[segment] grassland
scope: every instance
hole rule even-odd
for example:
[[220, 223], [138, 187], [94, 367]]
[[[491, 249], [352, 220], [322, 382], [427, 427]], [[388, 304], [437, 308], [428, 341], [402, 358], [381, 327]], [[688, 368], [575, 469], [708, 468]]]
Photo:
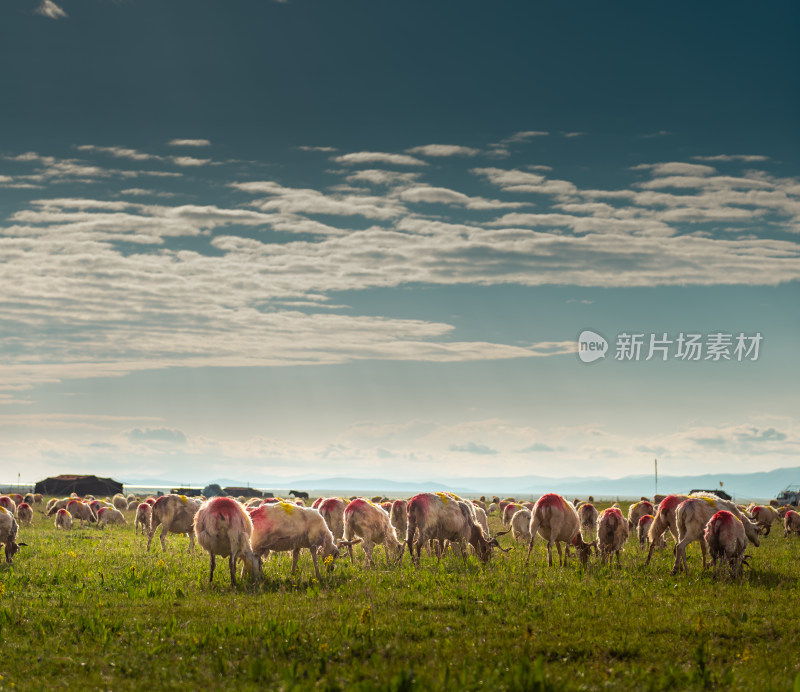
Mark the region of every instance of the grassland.
[[[691, 575], [670, 576], [671, 551], [661, 551], [647, 569], [633, 538], [625, 549], [622, 569], [592, 563], [586, 570], [573, 562], [565, 569], [547, 566], [544, 545], [538, 542], [528, 568], [519, 548], [483, 567], [471, 557], [466, 565], [451, 554], [439, 563], [428, 557], [417, 570], [406, 557], [401, 568], [388, 568], [379, 549], [375, 568], [342, 561], [317, 584], [308, 555], [302, 557], [296, 578], [289, 578], [290, 560], [282, 556], [266, 561], [263, 585], [242, 584], [232, 592], [224, 562], [219, 565], [213, 586], [208, 584], [208, 557], [198, 549], [190, 556], [185, 537], [170, 536], [166, 553], [155, 543], [147, 554], [144, 540], [129, 526], [55, 531], [51, 520], [37, 513], [33, 527], [22, 527], [19, 538], [29, 543], [9, 567], [0, 567], [0, 690], [96, 689], [111, 690], [171, 689], [380, 690], [470, 690], [719, 689], [800, 690], [800, 627], [797, 620], [800, 590], [800, 539], [784, 539], [777, 527], [758, 549], [750, 548], [752, 567], [741, 582], [716, 581], [701, 570], [698, 546], [689, 549]], [[510, 535], [500, 541], [511, 546]]]

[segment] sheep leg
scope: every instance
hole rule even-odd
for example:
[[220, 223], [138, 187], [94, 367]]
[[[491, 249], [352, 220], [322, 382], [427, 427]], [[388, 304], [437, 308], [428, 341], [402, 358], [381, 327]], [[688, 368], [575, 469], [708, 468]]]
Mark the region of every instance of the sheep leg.
[[645, 563], [645, 567], [647, 567], [648, 566], [652, 556], [655, 544], [655, 541], [651, 541], [650, 544], [647, 557]]
[[231, 578], [231, 584], [232, 588], [236, 586], [236, 559], [233, 553], [229, 557], [229, 567]]
[[313, 564], [316, 576], [318, 582], [322, 582], [321, 577], [318, 567], [317, 555], [316, 551], [312, 549], [311, 551], [310, 549]]
[[560, 542], [556, 542], [555, 544], [558, 551], [559, 557], [559, 565], [562, 566], [566, 566], [566, 557], [563, 557], [563, 563], [562, 560], [562, 550]]
[[700, 540], [700, 544], [703, 561], [703, 569], [707, 569], [707, 545], [705, 540], [702, 537]]
[[210, 553], [210, 570], [209, 583], [213, 583], [213, 576], [215, 568], [215, 555], [212, 551], [212, 553]]
[[[299, 556], [300, 549], [297, 548], [292, 551], [292, 562], [291, 575], [293, 576], [295, 573]], [[313, 549], [312, 551], [311, 550], [313, 556]]]
[[548, 564], [551, 568], [553, 563], [552, 558], [552, 545], [553, 545], [552, 541], [549, 541], [547, 546], [548, 556]]
[[166, 535], [168, 527], [167, 524], [163, 524], [162, 529], [160, 535], [160, 539], [162, 546], [162, 552], [166, 552], [165, 533]]

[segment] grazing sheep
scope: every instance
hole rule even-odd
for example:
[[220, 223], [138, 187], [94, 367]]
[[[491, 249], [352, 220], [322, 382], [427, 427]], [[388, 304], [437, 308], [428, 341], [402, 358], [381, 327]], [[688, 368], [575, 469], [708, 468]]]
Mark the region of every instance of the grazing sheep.
[[92, 523], [96, 521], [96, 517], [89, 505], [79, 500], [71, 500], [67, 503], [66, 510], [72, 515], [73, 519], [78, 519], [81, 523], [81, 527], [85, 527], [85, 523]]
[[758, 547], [760, 543], [761, 530], [759, 526], [748, 519], [734, 503], [723, 500], [715, 496], [691, 496], [680, 504], [676, 511], [676, 520], [679, 538], [675, 551], [675, 562], [671, 573], [675, 574], [682, 568], [688, 575], [688, 567], [686, 561], [686, 548], [692, 541], [700, 541], [704, 569], [707, 565], [706, 555], [707, 547], [704, 535], [705, 526], [714, 514], [721, 510], [728, 510], [741, 521], [748, 540]]
[[[437, 560], [441, 559], [442, 546], [445, 540], [459, 545], [465, 563], [467, 558], [465, 547], [467, 543], [472, 545], [479, 559], [485, 563], [490, 559], [493, 546], [501, 549], [495, 537], [487, 537], [473, 516], [474, 506], [470, 503], [461, 501], [446, 493], [421, 493], [411, 498], [407, 504], [407, 526], [406, 541], [414, 563], [419, 564], [422, 545], [431, 540], [438, 540]], [[417, 554], [415, 560], [413, 546], [417, 530], [420, 536], [417, 542]]]
[[54, 524], [57, 529], [71, 530], [72, 526], [72, 516], [66, 509], [62, 508], [55, 511], [55, 520]]
[[127, 510], [128, 506], [128, 501], [122, 494], [116, 494], [112, 499], [112, 504], [115, 509], [122, 511]]
[[656, 499], [660, 498], [657, 511], [649, 531], [650, 546], [646, 560], [645, 566], [649, 565], [654, 549], [658, 543], [658, 539], [662, 538], [668, 528], [677, 544], [678, 538], [678, 531], [676, 521], [676, 513], [678, 505], [690, 497], [687, 495], [671, 494], [665, 497], [656, 494]]
[[34, 504], [42, 504], [44, 500], [43, 495], [39, 493], [34, 493]]
[[[344, 538], [349, 544], [358, 537], [362, 540], [361, 544], [366, 555], [367, 564], [373, 564], [372, 553], [375, 545], [383, 544], [386, 554], [387, 564], [389, 560], [389, 549], [394, 555], [394, 559], [399, 561], [403, 552], [403, 544], [398, 538], [387, 511], [381, 507], [363, 498], [360, 498], [349, 503], [344, 512]], [[352, 547], [348, 545], [348, 551], [352, 563], [354, 561]]]
[[194, 531], [193, 527], [194, 517], [199, 508], [198, 504], [189, 500], [186, 496], [171, 494], [158, 497], [152, 508], [150, 527], [148, 533], [148, 539], [147, 550], [149, 550], [152, 539], [158, 526], [161, 525], [160, 539], [162, 546], [162, 551], [166, 551], [165, 535], [169, 532], [179, 534], [187, 534], [189, 541], [189, 553], [194, 550]]
[[516, 512], [512, 518], [511, 523], [511, 534], [513, 539], [517, 542], [526, 545], [530, 540], [530, 530], [531, 510], [523, 508]]
[[0, 495], [0, 507], [6, 510], [13, 515], [17, 514], [16, 513], [16, 508], [17, 504], [10, 496], [4, 495]]
[[609, 507], [600, 513], [597, 526], [597, 543], [603, 564], [607, 561], [610, 567], [614, 554], [617, 559], [617, 565], [620, 566], [620, 552], [629, 536], [629, 526], [618, 507]]
[[21, 546], [25, 546], [28, 544], [22, 543], [17, 543], [16, 541], [18, 530], [18, 525], [12, 513], [4, 507], [0, 507], [0, 541], [4, 546], [5, 558], [7, 564], [11, 564], [13, 556], [18, 552]]
[[522, 509], [522, 505], [517, 503], [509, 503], [503, 507], [502, 514], [502, 524], [506, 527], [510, 527], [511, 521], [514, 515], [518, 510]]
[[628, 527], [630, 533], [638, 528], [639, 520], [642, 516], [654, 514], [654, 508], [652, 503], [645, 499], [630, 505], [628, 511]]
[[489, 506], [487, 512], [487, 514], [492, 515], [498, 512], [500, 509], [498, 504], [494, 502], [492, 502]]
[[29, 504], [27, 505], [31, 505], [35, 504], [35, 495], [32, 493], [26, 493], [23, 499], [23, 502]]
[[343, 539], [344, 535], [344, 514], [347, 502], [339, 498], [327, 498], [319, 505], [318, 510], [326, 524], [333, 534], [335, 540]]
[[708, 546], [714, 569], [714, 575], [717, 576], [717, 560], [727, 563], [730, 569], [732, 578], [741, 577], [742, 567], [745, 560], [745, 552], [747, 545], [747, 538], [742, 520], [727, 510], [720, 510], [713, 515], [706, 525], [704, 532], [704, 539]]
[[406, 508], [407, 502], [401, 499], [397, 499], [392, 503], [392, 507], [390, 511], [390, 520], [398, 536], [405, 537], [407, 530], [407, 517]]
[[578, 506], [578, 513], [582, 535], [586, 537], [593, 538], [595, 537], [597, 520], [598, 516], [598, 511], [593, 504], [586, 502]]
[[257, 581], [261, 576], [258, 560], [252, 550], [250, 540], [253, 530], [253, 526], [250, 516], [238, 502], [228, 497], [215, 497], [208, 500], [201, 505], [194, 517], [194, 531], [199, 545], [210, 554], [210, 566], [209, 583], [213, 581], [216, 554], [228, 558], [232, 589], [236, 584], [236, 563], [241, 558], [248, 572]]
[[779, 520], [779, 515], [778, 510], [770, 506], [758, 505], [750, 507], [750, 514], [754, 520], [762, 529], [765, 536], [769, 534], [773, 523]]
[[107, 507], [102, 507], [98, 512], [98, 519], [97, 517], [98, 527], [101, 528], [109, 524], [114, 524], [118, 525], [127, 523], [127, 522], [122, 512], [116, 509]]
[[[637, 532], [640, 548], [643, 549], [647, 548], [648, 543], [650, 539], [649, 535], [651, 526], [654, 519], [653, 515], [645, 515], [640, 518], [637, 527]], [[656, 538], [656, 548], [666, 548], [666, 542], [663, 535]]]
[[[253, 552], [260, 560], [271, 552], [292, 551], [292, 567], [291, 574], [294, 575], [300, 551], [305, 548], [310, 551], [317, 580], [321, 581], [317, 559], [318, 555], [325, 561], [328, 557], [337, 558], [340, 553], [333, 535], [320, 513], [315, 509], [302, 507], [286, 502], [278, 502], [263, 505], [249, 512], [254, 527], [251, 542]], [[343, 541], [338, 541], [340, 545], [347, 544]]]
[[791, 533], [800, 534], [800, 514], [793, 510], [788, 510], [784, 516], [784, 537], [788, 537]]
[[74, 498], [68, 497], [67, 498], [57, 499], [52, 499], [48, 502], [46, 510], [47, 516], [51, 516], [55, 514], [58, 510], [62, 509], [66, 509], [69, 502], [73, 501]]
[[485, 535], [489, 536], [490, 532], [488, 524], [488, 518], [485, 511], [482, 507], [476, 505], [474, 509], [477, 522], [483, 530]]
[[31, 507], [27, 502], [22, 502], [17, 508], [17, 518], [20, 523], [28, 524], [28, 525], [32, 524], [33, 518], [33, 511]]
[[135, 534], [138, 535], [140, 526], [142, 535], [149, 531], [152, 512], [152, 508], [150, 504], [144, 502], [137, 505], [134, 526], [135, 524]]
[[[568, 545], [574, 545], [578, 550], [579, 558], [584, 565], [588, 560], [592, 546], [596, 546], [595, 542], [585, 543], [580, 533], [580, 526], [578, 514], [574, 506], [558, 494], [550, 493], [542, 495], [537, 501], [531, 513], [529, 528], [530, 535], [526, 560], [528, 564], [536, 535], [540, 535], [547, 541], [548, 565], [552, 567], [552, 545], [556, 545], [559, 555], [559, 564], [566, 566], [568, 554]], [[565, 549], [562, 560], [561, 542], [565, 542]]]

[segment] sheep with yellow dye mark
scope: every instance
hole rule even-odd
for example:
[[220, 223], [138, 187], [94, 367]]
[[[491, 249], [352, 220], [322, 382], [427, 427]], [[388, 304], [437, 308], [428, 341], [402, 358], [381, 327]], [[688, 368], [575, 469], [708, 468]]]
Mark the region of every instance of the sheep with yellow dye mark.
[[156, 530], [161, 524], [160, 540], [162, 545], [162, 551], [166, 551], [165, 535], [168, 533], [185, 534], [189, 537], [189, 553], [194, 550], [194, 530], [193, 525], [195, 515], [199, 509], [199, 505], [184, 496], [171, 494], [158, 497], [152, 507], [152, 512], [148, 535], [147, 551], [149, 549]]
[[[566, 566], [569, 546], [575, 546], [578, 550], [579, 558], [584, 565], [588, 562], [592, 547], [596, 547], [596, 543], [586, 543], [581, 536], [578, 513], [574, 506], [559, 495], [554, 493], [546, 493], [539, 498], [531, 511], [531, 518], [529, 528], [530, 535], [526, 560], [526, 565], [529, 560], [536, 536], [540, 535], [547, 541], [548, 563], [552, 567], [552, 546], [556, 545], [559, 556], [559, 563]], [[561, 542], [565, 543], [565, 549], [562, 562]]]
[[252, 549], [261, 564], [261, 559], [267, 557], [272, 552], [292, 551], [292, 576], [295, 572], [300, 551], [305, 548], [310, 551], [317, 580], [321, 579], [317, 561], [319, 555], [332, 569], [332, 562], [328, 562], [328, 558], [338, 558], [340, 553], [333, 535], [319, 511], [312, 508], [301, 507], [288, 503], [278, 502], [264, 504], [257, 508], [248, 510], [253, 526], [251, 541]]
[[117, 525], [128, 524], [122, 512], [114, 508], [102, 507], [98, 512], [98, 517], [97, 521], [100, 528], [104, 527], [111, 524]]
[[55, 519], [54, 524], [57, 529], [70, 530], [72, 527], [72, 516], [66, 509], [60, 508], [55, 513]]
[[386, 552], [387, 564], [389, 561], [389, 551], [391, 551], [395, 562], [401, 558], [403, 550], [403, 544], [398, 538], [394, 528], [391, 523], [389, 514], [381, 507], [363, 498], [359, 498], [350, 502], [344, 512], [344, 538], [347, 543], [351, 562], [353, 562], [352, 540], [359, 538], [362, 540], [362, 546], [366, 555], [368, 565], [373, 563], [372, 553], [375, 545], [383, 544]]

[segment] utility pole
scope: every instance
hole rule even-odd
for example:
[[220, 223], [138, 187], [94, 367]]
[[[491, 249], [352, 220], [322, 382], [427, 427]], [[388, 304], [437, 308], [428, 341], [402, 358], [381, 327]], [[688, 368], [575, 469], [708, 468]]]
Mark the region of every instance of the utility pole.
[[658, 495], [658, 472], [657, 459], [658, 458], [654, 459], [655, 481], [655, 495], [657, 495]]

